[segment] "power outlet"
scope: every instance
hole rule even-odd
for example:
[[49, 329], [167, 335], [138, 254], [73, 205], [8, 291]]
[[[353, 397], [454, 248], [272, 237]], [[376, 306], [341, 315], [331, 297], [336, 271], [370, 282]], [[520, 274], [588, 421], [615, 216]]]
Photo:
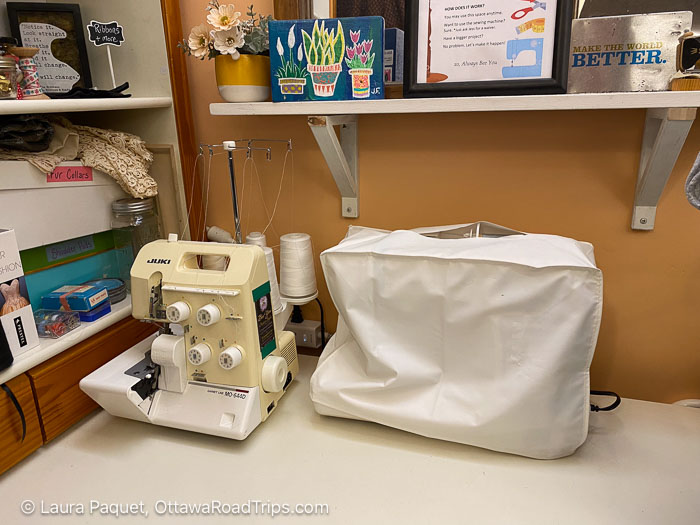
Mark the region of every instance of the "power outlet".
[[300, 323], [288, 322], [285, 329], [294, 333], [297, 347], [298, 346], [310, 348], [321, 348], [321, 325], [319, 321], [309, 320], [305, 320]]

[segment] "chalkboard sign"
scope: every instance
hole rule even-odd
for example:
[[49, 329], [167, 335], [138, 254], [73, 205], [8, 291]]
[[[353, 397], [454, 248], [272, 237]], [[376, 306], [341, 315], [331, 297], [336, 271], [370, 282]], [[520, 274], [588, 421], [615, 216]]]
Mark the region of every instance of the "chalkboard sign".
[[89, 40], [97, 46], [108, 45], [120, 46], [124, 40], [123, 27], [119, 25], [116, 21], [105, 23], [92, 20], [87, 27], [89, 34]]

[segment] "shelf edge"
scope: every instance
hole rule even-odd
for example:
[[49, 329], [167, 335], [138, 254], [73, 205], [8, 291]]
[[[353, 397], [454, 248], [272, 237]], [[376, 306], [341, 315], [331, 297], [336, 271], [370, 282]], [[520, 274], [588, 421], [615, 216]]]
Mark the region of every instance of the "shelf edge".
[[446, 98], [390, 99], [366, 101], [321, 101], [287, 102], [225, 103], [210, 103], [210, 113], [215, 116], [275, 116], [298, 115], [379, 114], [444, 113], [512, 111], [557, 111], [664, 108], [669, 107], [700, 107], [700, 92], [645, 92], [643, 93], [605, 93], [492, 97]]
[[114, 310], [102, 318], [90, 323], [84, 323], [72, 333], [66, 335], [61, 338], [53, 340], [47, 339], [40, 339], [40, 345], [27, 351], [16, 360], [7, 369], [0, 371], [0, 385], [12, 379], [83, 341], [112, 325], [128, 317], [132, 311], [130, 294], [126, 299], [116, 305]]

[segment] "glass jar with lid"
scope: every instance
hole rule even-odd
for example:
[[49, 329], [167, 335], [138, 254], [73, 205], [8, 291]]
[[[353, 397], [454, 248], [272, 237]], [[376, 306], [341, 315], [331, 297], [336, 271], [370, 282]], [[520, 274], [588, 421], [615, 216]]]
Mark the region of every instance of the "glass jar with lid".
[[125, 198], [112, 202], [112, 219], [111, 223], [114, 239], [120, 276], [130, 290], [130, 270], [136, 256], [143, 246], [161, 237], [160, 227], [154, 199]]
[[17, 94], [18, 82], [22, 79], [14, 57], [5, 55], [0, 57], [0, 99], [17, 99]]

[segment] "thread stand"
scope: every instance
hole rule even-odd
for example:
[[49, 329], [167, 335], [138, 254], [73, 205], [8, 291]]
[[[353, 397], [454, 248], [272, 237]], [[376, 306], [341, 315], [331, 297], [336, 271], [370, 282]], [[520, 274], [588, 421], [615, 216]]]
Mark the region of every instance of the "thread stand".
[[228, 163], [230, 178], [233, 212], [235, 229], [234, 238], [236, 243], [243, 244], [240, 221], [239, 206], [235, 176], [235, 167], [233, 157], [233, 151], [246, 151], [246, 157], [251, 158], [253, 151], [265, 151], [265, 156], [267, 161], [272, 161], [272, 152], [270, 147], [254, 147], [253, 144], [257, 142], [277, 142], [286, 143], [288, 152], [292, 152], [292, 143], [291, 139], [286, 140], [282, 139], [239, 139], [235, 140], [223, 141], [222, 144], [199, 144], [199, 154], [204, 155], [204, 148], [208, 148], [210, 159], [214, 154], [214, 148], [222, 148], [228, 153]]

